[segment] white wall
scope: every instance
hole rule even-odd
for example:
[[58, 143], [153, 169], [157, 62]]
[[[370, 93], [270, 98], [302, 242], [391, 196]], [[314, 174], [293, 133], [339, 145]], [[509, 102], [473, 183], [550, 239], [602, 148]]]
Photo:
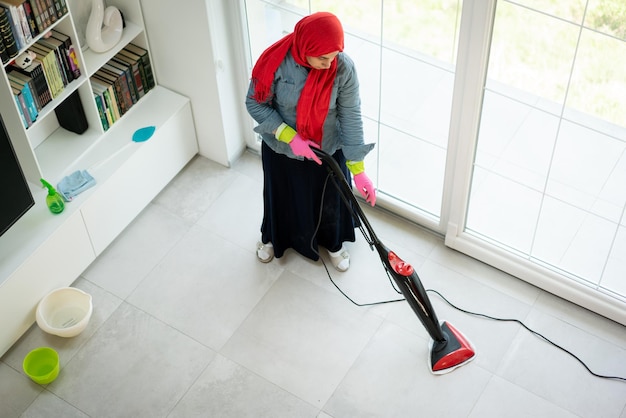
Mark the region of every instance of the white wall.
[[169, 0], [142, 0], [142, 7], [158, 84], [190, 97], [200, 154], [227, 167], [239, 157], [246, 147], [244, 139], [251, 131], [251, 122], [246, 118], [244, 99], [247, 85], [246, 70], [237, 0], [187, 0], [174, 7]]

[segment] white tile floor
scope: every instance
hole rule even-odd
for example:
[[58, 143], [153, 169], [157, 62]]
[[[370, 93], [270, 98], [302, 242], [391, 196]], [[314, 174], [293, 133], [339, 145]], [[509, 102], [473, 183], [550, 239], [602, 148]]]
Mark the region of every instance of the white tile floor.
[[[445, 376], [433, 376], [426, 367], [428, 335], [405, 302], [372, 307], [357, 307], [341, 296], [329, 281], [323, 267], [291, 252], [267, 265], [257, 262], [254, 252], [262, 210], [260, 160], [247, 152], [230, 170], [198, 156], [181, 173], [74, 284], [94, 295], [95, 311], [86, 332], [72, 339], [49, 336], [34, 326], [0, 361], [0, 417], [439, 417], [626, 417], [626, 382], [594, 378], [578, 362], [517, 325], [478, 318], [453, 310], [434, 294], [430, 297], [440, 318], [449, 320], [476, 345], [477, 359]], [[481, 263], [446, 248], [439, 238], [380, 211], [364, 208], [379, 238], [417, 269], [425, 287], [438, 290], [460, 307], [500, 317], [516, 318], [579, 355], [597, 373], [626, 376], [626, 328], [566, 302]], [[339, 285], [358, 302], [371, 302], [396, 297], [377, 258], [361, 236], [350, 247], [353, 265], [348, 273], [331, 273]], [[62, 369], [58, 379], [44, 388], [31, 382], [21, 371], [21, 361], [28, 351], [45, 344], [59, 351]]]

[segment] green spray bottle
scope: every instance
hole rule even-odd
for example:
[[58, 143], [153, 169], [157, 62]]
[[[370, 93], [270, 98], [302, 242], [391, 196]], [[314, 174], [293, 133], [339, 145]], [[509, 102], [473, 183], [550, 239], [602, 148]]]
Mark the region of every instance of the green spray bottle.
[[64, 209], [64, 202], [62, 196], [56, 191], [54, 187], [42, 178], [40, 180], [44, 187], [48, 188], [48, 194], [46, 197], [46, 203], [50, 211], [55, 214], [61, 213]]

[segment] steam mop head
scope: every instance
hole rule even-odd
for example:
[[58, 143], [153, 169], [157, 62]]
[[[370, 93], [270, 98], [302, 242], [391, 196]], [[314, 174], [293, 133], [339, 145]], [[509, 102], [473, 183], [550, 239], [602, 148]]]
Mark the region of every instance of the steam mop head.
[[475, 355], [474, 349], [470, 343], [459, 331], [446, 321], [441, 323], [441, 329], [445, 337], [445, 341], [431, 341], [429, 365], [433, 374], [444, 374], [450, 372], [474, 359]]

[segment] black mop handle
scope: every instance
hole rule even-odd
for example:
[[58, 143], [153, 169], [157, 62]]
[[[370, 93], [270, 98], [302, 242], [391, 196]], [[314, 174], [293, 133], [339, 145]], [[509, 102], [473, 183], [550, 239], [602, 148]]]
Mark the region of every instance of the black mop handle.
[[434, 374], [446, 373], [467, 362], [474, 358], [475, 352], [472, 346], [462, 334], [446, 321], [440, 323], [423, 286], [416, 272], [411, 265], [406, 263], [393, 252], [388, 249], [379, 241], [356, 199], [348, 182], [337, 162], [328, 153], [315, 148], [311, 148], [326, 164], [329, 172], [333, 173], [343, 199], [346, 204], [353, 207], [353, 211], [358, 217], [369, 233], [371, 238], [371, 243], [376, 249], [385, 268], [399, 287], [406, 300], [426, 329], [433, 341], [430, 351], [429, 359], [431, 370]]
[[337, 162], [332, 156], [323, 150], [312, 147], [311, 148], [320, 159], [327, 164], [328, 170], [333, 173], [342, 192], [341, 194], [344, 199], [350, 199], [352, 208], [368, 232], [372, 240], [373, 244], [381, 244], [377, 237], [352, 191], [352, 189]]
[[[376, 249], [385, 268], [393, 277], [409, 304], [431, 336], [435, 342], [445, 342], [446, 340], [436, 315], [425, 290], [416, 272], [410, 265], [405, 263], [394, 253], [390, 257], [390, 250], [379, 240], [361, 208], [336, 160], [329, 154], [319, 149], [311, 148], [326, 164], [328, 169], [338, 181], [344, 199], [350, 199], [354, 210], [369, 233], [373, 245]], [[391, 259], [395, 260], [392, 265]]]

